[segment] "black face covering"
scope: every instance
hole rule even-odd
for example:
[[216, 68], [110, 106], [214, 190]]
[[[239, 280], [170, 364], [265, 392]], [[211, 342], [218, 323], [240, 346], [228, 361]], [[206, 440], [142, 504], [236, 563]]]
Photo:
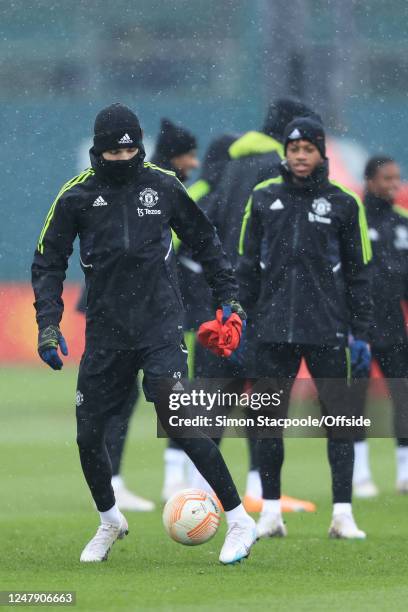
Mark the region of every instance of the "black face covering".
[[95, 153], [94, 149], [90, 149], [90, 155], [92, 167], [99, 176], [105, 180], [112, 183], [119, 184], [128, 183], [136, 179], [139, 169], [143, 167], [143, 162], [145, 155], [144, 149], [142, 147], [135, 156], [128, 160], [106, 160], [101, 153], [100, 155]]

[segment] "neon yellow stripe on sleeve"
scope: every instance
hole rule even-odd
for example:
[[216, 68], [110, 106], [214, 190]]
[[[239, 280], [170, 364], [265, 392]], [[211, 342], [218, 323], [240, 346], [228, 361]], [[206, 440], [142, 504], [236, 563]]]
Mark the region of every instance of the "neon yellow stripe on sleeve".
[[244, 248], [245, 236], [248, 222], [252, 212], [252, 205], [253, 199], [251, 195], [245, 208], [241, 229], [239, 243], [239, 247], [238, 251], [239, 255], [244, 255]]
[[363, 260], [366, 265], [372, 258], [372, 251], [371, 244], [368, 232], [368, 228], [364, 204], [356, 193], [350, 190], [339, 183], [335, 181], [331, 180], [330, 183], [337, 187], [341, 190], [351, 196], [356, 200], [358, 207], [358, 216], [360, 231], [363, 255]]
[[202, 198], [206, 196], [211, 190], [209, 183], [203, 179], [199, 179], [199, 180], [193, 183], [187, 190], [190, 197], [196, 202], [198, 202]]
[[63, 194], [74, 186], [83, 182], [90, 176], [94, 174], [94, 172], [92, 169], [88, 169], [88, 170], [75, 177], [63, 185], [63, 186], [57, 195], [48, 213], [42, 230], [39, 239], [37, 247], [39, 252], [43, 255], [44, 249], [44, 245], [43, 243], [45, 235], [48, 229], [54, 214], [56, 206], [60, 198]]

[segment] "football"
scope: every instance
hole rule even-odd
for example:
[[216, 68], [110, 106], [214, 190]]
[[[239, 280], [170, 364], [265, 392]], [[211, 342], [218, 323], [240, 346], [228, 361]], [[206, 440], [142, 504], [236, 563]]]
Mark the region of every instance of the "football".
[[163, 511], [163, 523], [167, 532], [172, 539], [179, 543], [192, 546], [202, 544], [210, 540], [215, 534], [219, 527], [221, 511], [215, 499], [208, 493], [199, 489], [185, 489], [174, 494], [167, 502]]

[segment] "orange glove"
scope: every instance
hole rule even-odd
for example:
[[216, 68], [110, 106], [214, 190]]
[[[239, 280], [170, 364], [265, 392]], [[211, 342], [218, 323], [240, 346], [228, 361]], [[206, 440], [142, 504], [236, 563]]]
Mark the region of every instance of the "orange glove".
[[234, 351], [238, 348], [241, 339], [243, 323], [241, 319], [236, 313], [232, 313], [226, 320], [222, 309], [216, 310], [216, 319], [202, 324], [199, 329], [197, 334], [198, 340], [202, 345], [210, 350], [217, 355], [223, 357], [230, 357]]

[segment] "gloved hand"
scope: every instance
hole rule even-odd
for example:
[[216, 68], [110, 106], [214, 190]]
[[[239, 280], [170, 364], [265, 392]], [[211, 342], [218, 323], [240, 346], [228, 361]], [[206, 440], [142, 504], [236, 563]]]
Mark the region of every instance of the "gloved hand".
[[350, 343], [351, 365], [352, 372], [352, 376], [356, 378], [368, 377], [370, 371], [371, 359], [371, 352], [369, 344], [365, 341], [356, 339], [352, 339]]
[[[241, 339], [243, 326], [243, 321], [237, 313], [232, 311], [232, 303], [226, 303], [223, 308], [216, 311], [216, 319], [202, 324], [198, 331], [197, 338], [202, 345], [221, 357], [230, 357], [238, 347]], [[238, 303], [234, 303], [241, 309], [243, 316], [246, 316], [243, 310]]]
[[244, 310], [241, 305], [237, 300], [232, 299], [224, 302], [222, 306], [223, 309], [228, 307], [230, 308], [232, 313], [236, 313], [241, 319], [243, 321], [247, 320], [247, 316]]
[[[239, 312], [236, 312], [240, 317], [242, 321], [242, 327], [240, 341], [238, 346], [232, 353], [229, 358], [231, 362], [233, 362], [239, 365], [243, 365], [244, 361], [245, 343], [246, 321], [246, 314], [238, 302], [236, 302], [243, 316], [240, 316]], [[223, 325], [227, 322], [232, 313], [231, 303], [228, 303], [222, 306], [223, 314]]]
[[59, 370], [63, 367], [63, 363], [58, 353], [58, 347], [60, 347], [61, 352], [64, 356], [68, 356], [68, 350], [66, 342], [58, 326], [50, 325], [39, 331], [38, 340], [38, 353], [42, 360], [54, 370]]

